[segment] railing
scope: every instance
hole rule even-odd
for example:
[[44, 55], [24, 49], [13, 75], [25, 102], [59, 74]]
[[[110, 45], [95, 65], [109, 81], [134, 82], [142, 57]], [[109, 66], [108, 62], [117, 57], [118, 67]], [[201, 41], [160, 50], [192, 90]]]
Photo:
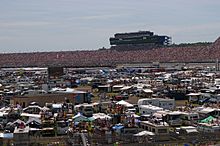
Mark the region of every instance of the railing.
[[80, 133], [81, 138], [83, 143], [83, 146], [89, 146], [90, 145], [88, 139], [85, 134], [86, 133]]
[[[115, 143], [117, 142], [124, 146], [142, 146], [146, 145], [150, 146], [167, 144], [176, 145], [182, 145], [186, 143], [191, 144], [204, 144], [211, 143], [220, 142], [220, 132], [218, 133], [208, 133], [188, 134], [178, 134], [172, 133], [168, 135], [169, 139], [170, 140], [164, 141], [159, 137], [161, 136], [150, 137], [148, 136], [136, 137], [132, 135], [102, 135], [94, 134], [92, 135], [83, 133], [79, 134], [79, 138], [81, 139], [82, 143], [77, 145], [80, 146], [111, 146]], [[49, 143], [54, 145], [52, 146], [76, 146], [77, 144], [76, 145], [69, 143], [68, 145], [68, 141], [75, 141], [77, 137], [59, 136], [57, 137], [30, 137], [30, 145], [34, 145], [43, 146], [48, 144]]]
[[34, 145], [43, 146], [48, 144], [52, 144], [54, 146], [68, 146], [67, 141], [68, 143], [68, 137], [66, 136], [48, 137], [42, 137], [30, 136], [30, 146]]
[[150, 145], [148, 146], [155, 145], [167, 144], [176, 145], [182, 145], [186, 143], [191, 144], [205, 144], [209, 143], [220, 142], [220, 133], [211, 133], [213, 134], [207, 133], [189, 134], [181, 134], [181, 135], [173, 133], [173, 134], [168, 135], [168, 140], [162, 140], [159, 135], [151, 138], [147, 136], [137, 137], [132, 136], [120, 135], [116, 136], [112, 135], [104, 136], [106, 135], [100, 136], [94, 135], [89, 137], [91, 144], [91, 146], [99, 144], [100, 145], [112, 146], [114, 143], [119, 142], [121, 145], [126, 146], [139, 146]]

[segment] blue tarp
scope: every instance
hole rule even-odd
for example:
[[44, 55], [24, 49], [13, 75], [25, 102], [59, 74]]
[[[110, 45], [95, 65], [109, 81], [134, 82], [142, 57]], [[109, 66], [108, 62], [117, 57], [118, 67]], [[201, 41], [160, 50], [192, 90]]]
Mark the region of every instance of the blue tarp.
[[7, 139], [12, 139], [13, 137], [13, 133], [0, 133], [0, 138]]
[[114, 130], [118, 130], [124, 128], [124, 126], [122, 125], [116, 125], [111, 128]]

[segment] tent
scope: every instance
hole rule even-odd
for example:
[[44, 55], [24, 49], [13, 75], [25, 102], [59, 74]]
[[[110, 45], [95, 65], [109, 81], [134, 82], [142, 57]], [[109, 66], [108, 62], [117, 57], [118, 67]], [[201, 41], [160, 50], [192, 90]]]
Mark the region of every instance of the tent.
[[118, 124], [112, 127], [113, 130], [122, 130], [120, 129], [124, 128], [124, 126], [120, 124]]
[[40, 128], [41, 128], [41, 124], [42, 124], [41, 120], [37, 118], [28, 118], [30, 119], [26, 122], [26, 126], [27, 125], [31, 128], [33, 128], [30, 130], [35, 131]]
[[154, 92], [150, 89], [143, 89], [143, 92], [146, 93], [152, 93]]
[[73, 117], [73, 121], [75, 122], [88, 121], [89, 123], [90, 120], [86, 117], [79, 113]]
[[120, 101], [115, 104], [117, 104], [122, 105], [126, 107], [135, 107], [133, 105], [123, 100]]
[[215, 121], [215, 118], [211, 116], [210, 116], [206, 118], [202, 120], [201, 119], [201, 123], [209, 123], [213, 121], [214, 119]]
[[19, 119], [18, 119], [11, 124], [14, 124], [15, 125], [23, 123], [24, 125], [25, 123], [25, 122]]
[[94, 121], [96, 119], [93, 117], [89, 117], [88, 120], [90, 122]]
[[146, 135], [150, 136], [152, 136], [156, 135], [152, 132], [148, 131], [142, 131], [136, 134], [133, 135], [136, 136], [148, 136]]
[[104, 113], [94, 113], [93, 116], [94, 120], [97, 119], [108, 119], [109, 120], [113, 118], [109, 116]]
[[132, 88], [132, 86], [125, 86], [119, 90], [123, 91], [128, 90]]
[[48, 111], [50, 110], [48, 107], [44, 106], [42, 109], [42, 111], [45, 111], [43, 112]]
[[31, 124], [29, 123], [34, 123], [38, 125], [42, 125], [40, 124], [42, 123], [40, 119], [36, 118], [34, 118], [30, 117], [28, 121], [27, 120], [26, 125]]

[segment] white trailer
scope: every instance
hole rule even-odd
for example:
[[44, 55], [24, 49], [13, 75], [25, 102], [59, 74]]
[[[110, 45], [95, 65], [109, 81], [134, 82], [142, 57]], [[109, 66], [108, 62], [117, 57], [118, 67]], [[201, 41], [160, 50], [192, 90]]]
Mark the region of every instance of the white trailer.
[[140, 105], [139, 108], [139, 113], [142, 115], [150, 115], [155, 113], [159, 111], [162, 111], [164, 109], [156, 106], [148, 105]]

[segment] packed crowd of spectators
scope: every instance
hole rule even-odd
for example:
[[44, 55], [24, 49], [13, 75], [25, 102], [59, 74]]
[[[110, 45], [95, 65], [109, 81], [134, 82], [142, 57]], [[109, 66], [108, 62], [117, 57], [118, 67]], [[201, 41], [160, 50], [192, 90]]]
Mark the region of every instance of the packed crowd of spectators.
[[215, 61], [220, 55], [220, 38], [210, 45], [191, 46], [179, 47], [169, 47], [144, 50], [143, 48], [132, 50], [134, 51], [120, 51], [109, 49], [86, 51], [74, 51], [52, 52], [45, 52], [23, 53], [16, 53], [0, 54], [0, 67], [14, 67], [35, 66], [39, 66], [43, 67], [50, 66], [64, 66], [83, 67], [88, 66], [86, 67], [93, 66], [110, 66], [118, 64], [133, 63], [161, 62], [194, 62], [211, 61]]

